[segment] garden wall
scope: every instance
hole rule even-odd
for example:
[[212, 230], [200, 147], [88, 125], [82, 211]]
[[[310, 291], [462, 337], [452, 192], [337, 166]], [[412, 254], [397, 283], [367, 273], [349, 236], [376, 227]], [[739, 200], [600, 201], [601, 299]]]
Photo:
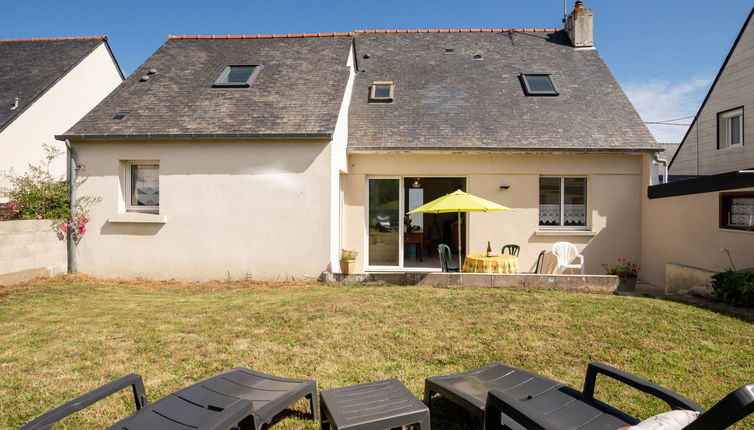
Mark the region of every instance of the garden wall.
[[61, 241], [51, 229], [49, 220], [16, 220], [18, 221], [0, 221], [0, 285], [7, 285], [30, 280], [35, 278], [52, 276], [66, 271], [67, 258], [65, 241]]

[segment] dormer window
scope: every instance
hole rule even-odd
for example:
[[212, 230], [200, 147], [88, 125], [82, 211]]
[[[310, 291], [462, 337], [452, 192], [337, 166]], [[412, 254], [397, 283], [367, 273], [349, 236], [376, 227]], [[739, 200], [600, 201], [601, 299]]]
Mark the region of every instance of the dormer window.
[[394, 95], [394, 83], [389, 81], [383, 81], [381, 82], [373, 82], [373, 83], [370, 89], [370, 93], [369, 102], [392, 102]]
[[256, 65], [227, 65], [213, 85], [215, 87], [223, 87], [240, 88], [249, 87], [251, 82], [259, 71], [260, 66]]
[[521, 74], [520, 77], [526, 96], [555, 96], [559, 95], [549, 74]]

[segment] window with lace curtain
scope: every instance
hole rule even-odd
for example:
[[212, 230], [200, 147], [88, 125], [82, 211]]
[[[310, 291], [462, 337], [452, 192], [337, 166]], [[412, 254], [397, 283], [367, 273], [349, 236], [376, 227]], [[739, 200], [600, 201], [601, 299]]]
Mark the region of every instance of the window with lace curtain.
[[582, 177], [540, 177], [539, 222], [540, 228], [562, 228], [585, 229], [587, 224], [586, 198], [587, 194], [587, 179]]
[[155, 161], [133, 161], [126, 163], [126, 202], [128, 211], [159, 213], [159, 163]]
[[720, 227], [727, 229], [749, 230], [754, 232], [754, 192], [736, 192], [732, 193], [720, 193]]

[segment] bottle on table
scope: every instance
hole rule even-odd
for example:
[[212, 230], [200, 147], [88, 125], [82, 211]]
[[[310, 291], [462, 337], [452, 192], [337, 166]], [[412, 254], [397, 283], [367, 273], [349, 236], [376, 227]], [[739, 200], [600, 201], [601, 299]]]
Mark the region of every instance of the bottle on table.
[[490, 257], [492, 252], [491, 246], [489, 240], [488, 243], [486, 254], [487, 257]]

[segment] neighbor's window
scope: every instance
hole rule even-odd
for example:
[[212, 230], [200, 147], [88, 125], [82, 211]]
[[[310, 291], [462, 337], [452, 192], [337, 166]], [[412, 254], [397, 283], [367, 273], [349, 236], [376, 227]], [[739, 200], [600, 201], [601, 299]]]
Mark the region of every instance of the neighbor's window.
[[718, 149], [723, 149], [743, 145], [743, 107], [718, 113]]
[[373, 83], [370, 89], [370, 93], [369, 102], [392, 102], [394, 94], [394, 82], [373, 82]]
[[747, 230], [754, 230], [754, 193], [750, 192], [743, 192], [739, 193], [720, 193], [720, 228]]
[[587, 179], [582, 177], [540, 177], [540, 184], [539, 225], [543, 227], [551, 227], [586, 228], [587, 214], [586, 209]]
[[159, 212], [159, 166], [158, 162], [148, 161], [150, 162], [129, 162], [126, 166], [126, 176], [127, 208], [131, 211], [152, 212], [156, 213]]
[[255, 65], [228, 65], [223, 71], [217, 79], [214, 84], [215, 87], [249, 87], [251, 82], [257, 73], [259, 66]]
[[554, 84], [549, 74], [521, 74], [520, 77], [526, 95], [545, 95], [556, 96], [559, 94], [555, 88]]

